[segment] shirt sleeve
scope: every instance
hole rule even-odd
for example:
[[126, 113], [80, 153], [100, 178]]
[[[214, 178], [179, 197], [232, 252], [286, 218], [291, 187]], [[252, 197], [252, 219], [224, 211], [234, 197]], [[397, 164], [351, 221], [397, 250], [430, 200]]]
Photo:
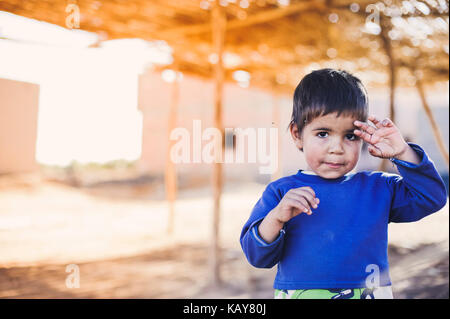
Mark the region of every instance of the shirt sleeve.
[[259, 268], [272, 268], [280, 260], [284, 243], [285, 231], [284, 227], [281, 231], [279, 235], [273, 242], [269, 243], [265, 242], [260, 236], [258, 230], [259, 225], [268, 213], [275, 207], [276, 207], [281, 199], [280, 195], [271, 182], [266, 188], [261, 197], [256, 204], [253, 209], [248, 220], [245, 224], [241, 233], [240, 240], [241, 246], [246, 257], [250, 264]]
[[386, 179], [393, 196], [389, 218], [389, 222], [410, 222], [417, 221], [439, 210], [444, 207], [447, 201], [447, 194], [444, 182], [435, 167], [433, 162], [421, 147], [412, 143], [408, 143], [419, 156], [421, 160], [419, 164], [415, 164], [397, 159], [390, 159], [396, 165], [401, 176], [392, 174]]

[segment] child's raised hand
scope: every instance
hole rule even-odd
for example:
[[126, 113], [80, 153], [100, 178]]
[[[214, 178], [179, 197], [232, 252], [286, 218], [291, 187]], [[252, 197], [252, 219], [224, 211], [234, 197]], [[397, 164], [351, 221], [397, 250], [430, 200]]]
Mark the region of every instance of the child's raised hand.
[[359, 128], [354, 130], [354, 134], [361, 138], [366, 142], [369, 143], [368, 150], [371, 155], [382, 158], [391, 158], [396, 157], [402, 154], [407, 150], [408, 146], [400, 131], [391, 120], [387, 118], [380, 122], [376, 117], [371, 115], [368, 120], [372, 122], [375, 126], [370, 125], [367, 123], [356, 121], [353, 124]]
[[314, 190], [310, 187], [300, 187], [291, 189], [285, 194], [279, 203], [277, 207], [276, 213], [276, 217], [280, 223], [284, 223], [303, 212], [311, 216], [312, 212], [311, 209], [316, 208], [319, 203], [319, 199], [316, 196]]

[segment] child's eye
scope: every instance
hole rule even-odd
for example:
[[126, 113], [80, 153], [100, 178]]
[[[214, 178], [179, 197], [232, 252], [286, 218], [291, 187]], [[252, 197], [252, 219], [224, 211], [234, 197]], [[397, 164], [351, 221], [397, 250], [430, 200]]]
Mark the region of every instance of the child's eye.
[[348, 140], [353, 141], [358, 139], [358, 137], [354, 134], [347, 134], [346, 137]]
[[319, 136], [317, 137], [324, 138], [328, 136], [328, 132], [320, 132], [316, 135]]

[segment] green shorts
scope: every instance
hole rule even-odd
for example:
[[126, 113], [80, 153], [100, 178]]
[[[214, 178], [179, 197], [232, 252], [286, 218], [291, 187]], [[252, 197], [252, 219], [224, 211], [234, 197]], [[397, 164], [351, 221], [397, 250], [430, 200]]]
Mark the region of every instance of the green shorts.
[[275, 299], [393, 299], [392, 291], [391, 286], [384, 286], [386, 287], [368, 288], [352, 288], [330, 289], [310, 289], [288, 290], [283, 290], [275, 289], [274, 296]]

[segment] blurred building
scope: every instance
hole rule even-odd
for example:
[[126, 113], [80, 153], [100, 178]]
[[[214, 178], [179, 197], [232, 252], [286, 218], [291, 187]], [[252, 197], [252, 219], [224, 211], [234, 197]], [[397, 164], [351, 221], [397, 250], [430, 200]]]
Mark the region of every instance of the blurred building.
[[35, 158], [37, 131], [37, 125], [39, 94], [39, 85], [36, 84], [10, 80], [0, 78], [0, 174], [11, 173], [32, 172], [38, 168]]
[[[173, 96], [173, 83], [163, 81], [160, 74], [148, 72], [139, 76], [139, 91], [138, 102], [143, 118], [142, 155], [139, 162], [139, 166], [142, 172], [147, 172], [151, 174], [163, 174], [166, 163], [169, 131], [168, 126], [169, 109]], [[244, 88], [234, 84], [226, 84], [223, 93], [223, 126], [230, 129], [239, 128], [265, 128], [268, 135], [270, 128], [276, 126], [272, 122], [272, 109], [275, 101], [271, 94], [260, 90]], [[193, 142], [194, 137], [193, 120], [201, 120], [201, 130], [213, 127], [214, 108], [213, 103], [213, 83], [199, 78], [184, 76], [179, 83], [179, 102], [177, 106], [178, 111], [176, 127], [187, 129], [191, 136], [190, 147], [191, 151], [190, 158], [193, 159]], [[224, 171], [227, 177], [245, 179], [259, 179], [259, 167], [264, 165], [257, 163], [232, 163], [224, 164]], [[210, 176], [212, 165], [205, 163], [192, 163], [185, 163], [177, 164], [177, 171], [181, 174], [187, 174], [195, 176]], [[233, 151], [232, 145], [227, 143], [226, 152]], [[270, 175], [261, 177], [263, 180], [270, 179]], [[209, 141], [203, 141], [202, 145], [206, 145]]]
[[[256, 163], [249, 163], [247, 155], [245, 163], [224, 163], [224, 173], [226, 178], [267, 182], [272, 178], [294, 174], [301, 168], [305, 168], [305, 163], [302, 153], [296, 149], [287, 127], [292, 113], [292, 96], [276, 96], [268, 92], [228, 83], [224, 86], [223, 115], [223, 127], [232, 129], [263, 128], [269, 140], [269, 129], [277, 126], [279, 135], [279, 171], [273, 175], [260, 173], [259, 169], [268, 165], [256, 156]], [[0, 79], [0, 152], [0, 173], [33, 171], [38, 168], [36, 161], [36, 143], [40, 86], [35, 84], [4, 79]], [[142, 115], [142, 135], [141, 156], [137, 162], [140, 173], [163, 177], [166, 165], [168, 145], [168, 120], [169, 110], [173, 97], [174, 84], [163, 80], [160, 73], [148, 71], [139, 76], [137, 105]], [[193, 120], [201, 120], [201, 131], [213, 126], [213, 82], [185, 75], [178, 85], [179, 100], [176, 127], [185, 129], [191, 133], [190, 148], [191, 163], [176, 164], [178, 175], [209, 178], [213, 166], [209, 163], [193, 163]], [[448, 178], [448, 168], [438, 149], [427, 117], [424, 112], [417, 92], [413, 89], [400, 88], [397, 92], [396, 110], [397, 114], [396, 123], [408, 139], [421, 145], [429, 154], [442, 174]], [[449, 122], [448, 118], [449, 104], [447, 92], [427, 91], [427, 97], [448, 149]], [[387, 116], [389, 98], [387, 89], [369, 89], [370, 112], [381, 118]], [[380, 161], [364, 151], [356, 170], [377, 169]], [[129, 113], [136, 113], [136, 101], [129, 101]], [[236, 145], [226, 143], [226, 152], [235, 152]], [[269, 143], [266, 143], [265, 155], [270, 151]], [[117, 137], [110, 136], [110, 143], [117, 141]], [[67, 146], [71, 148], [82, 147], [79, 145]], [[202, 141], [203, 147], [210, 141]], [[66, 143], [81, 143], [74, 140]], [[105, 122], [110, 119], [105, 116]]]
[[[292, 96], [277, 96], [253, 88], [243, 88], [236, 84], [226, 84], [224, 88], [223, 115], [223, 128], [265, 128], [278, 127], [279, 136], [280, 170], [278, 176], [294, 174], [300, 169], [305, 167], [305, 161], [302, 153], [295, 148], [290, 134], [287, 129], [292, 111]], [[148, 72], [139, 77], [139, 106], [143, 116], [142, 155], [139, 162], [140, 169], [151, 174], [163, 174], [167, 157], [168, 121], [169, 106], [173, 97], [172, 83], [164, 82], [159, 74]], [[423, 110], [418, 94], [414, 88], [399, 88], [397, 92], [396, 107], [396, 123], [409, 141], [420, 144], [431, 156], [442, 174], [447, 174], [448, 169], [437, 147], [428, 119]], [[193, 119], [201, 120], [202, 129], [213, 127], [213, 82], [185, 76], [179, 83], [179, 96], [177, 126], [186, 128], [193, 135]], [[448, 147], [448, 136], [449, 128], [448, 117], [449, 107], [448, 96], [443, 92], [433, 92], [429, 91], [427, 97]], [[259, 167], [265, 166], [257, 161], [257, 163], [236, 163], [224, 164], [225, 175], [229, 178], [234, 178], [267, 182], [272, 176], [259, 174]], [[389, 93], [387, 89], [369, 89], [369, 111], [380, 118], [388, 117]], [[195, 176], [209, 176], [212, 165], [201, 163], [191, 163], [189, 164], [177, 164], [177, 173]], [[356, 170], [377, 169], [380, 163], [379, 159], [372, 157], [363, 147], [363, 153]], [[390, 171], [396, 171], [390, 166]]]

